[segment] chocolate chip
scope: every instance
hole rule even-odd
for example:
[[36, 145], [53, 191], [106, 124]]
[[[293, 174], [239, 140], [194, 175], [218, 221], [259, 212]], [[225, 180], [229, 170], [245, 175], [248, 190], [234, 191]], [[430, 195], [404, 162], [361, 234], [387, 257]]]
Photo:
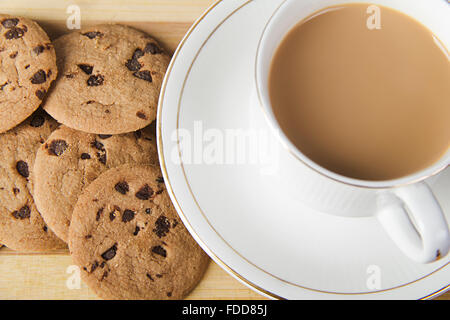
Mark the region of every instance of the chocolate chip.
[[127, 182], [125, 181], [121, 181], [116, 184], [114, 188], [115, 188], [116, 191], [124, 195], [129, 191], [129, 186]]
[[89, 100], [85, 103], [88, 105], [96, 102], [93, 100]]
[[87, 235], [86, 234], [85, 239], [91, 239], [92, 237], [92, 235]]
[[149, 273], [146, 274], [147, 278], [148, 278], [152, 281], [154, 281], [154, 280]]
[[172, 292], [167, 292], [167, 297], [171, 297], [172, 296]]
[[38, 99], [43, 100], [45, 96], [46, 92], [46, 91], [42, 89], [42, 90], [37, 89], [35, 93], [36, 97], [38, 97]]
[[156, 274], [157, 279], [158, 278], [162, 278], [164, 276], [161, 274]]
[[42, 54], [40, 53], [44, 52], [45, 48], [43, 45], [39, 45], [33, 48], [33, 52], [37, 55]]
[[89, 39], [93, 39], [97, 37], [99, 37], [103, 35], [101, 32], [95, 31], [91, 31], [93, 32], [88, 32], [81, 34], [84, 36], [88, 37]]
[[81, 155], [81, 159], [83, 160], [87, 160], [92, 158], [91, 157], [88, 153], [82, 153]]
[[116, 217], [115, 211], [111, 211], [113, 212], [110, 212], [109, 219], [110, 217], [110, 221], [113, 221]]
[[30, 78], [30, 80], [32, 84], [41, 84], [45, 82], [47, 77], [45, 72], [42, 69], [38, 71]]
[[156, 180], [156, 182], [160, 183], [164, 183], [164, 178], [162, 177], [158, 177]]
[[142, 67], [142, 66], [137, 59], [129, 59], [125, 64], [126, 67], [131, 71], [137, 71], [141, 69]]
[[103, 151], [105, 151], [103, 143], [99, 142], [96, 140], [94, 140], [91, 144], [91, 146], [98, 150]]
[[19, 52], [15, 52], [11, 54], [10, 53], [10, 58], [13, 59], [15, 59], [17, 57], [18, 53]]
[[10, 40], [22, 38], [26, 30], [21, 28], [15, 27], [13, 27], [4, 34], [6, 35], [4, 35], [7, 40]]
[[102, 276], [100, 280], [101, 281], [103, 281], [108, 275], [109, 274], [108, 271], [105, 271]]
[[50, 143], [49, 149], [48, 151], [50, 155], [60, 156], [64, 153], [68, 146], [65, 140], [55, 140]]
[[130, 221], [134, 219], [135, 216], [135, 212], [131, 210], [127, 209], [123, 212], [122, 218], [122, 222], [126, 222], [125, 223]]
[[96, 261], [92, 264], [91, 269], [90, 271], [91, 273], [95, 271], [99, 265], [98, 261]]
[[153, 229], [153, 232], [160, 238], [164, 237], [169, 231], [170, 227], [170, 223], [168, 219], [164, 216], [162, 215], [156, 220], [155, 225], [155, 229]]
[[101, 153], [97, 153], [97, 155], [99, 162], [100, 162], [105, 165], [106, 165], [107, 159], [106, 153], [100, 154]]
[[140, 57], [144, 56], [144, 51], [143, 51], [140, 49], [136, 49], [134, 53], [133, 54], [132, 59], [135, 60], [139, 59]]
[[4, 27], [9, 29], [14, 27], [18, 24], [19, 20], [20, 19], [14, 18], [8, 18], [10, 19], [5, 19], [1, 22]]
[[27, 69], [31, 66], [28, 64], [23, 68]]
[[93, 70], [93, 66], [92, 66], [85, 64], [78, 64], [78, 67], [85, 73], [89, 75], [92, 74]]
[[41, 127], [45, 122], [45, 117], [39, 114], [35, 114], [32, 118], [30, 122], [30, 126], [37, 128], [37, 127]]
[[25, 161], [19, 160], [16, 164], [16, 169], [20, 175], [26, 178], [30, 177], [29, 176], [29, 170], [28, 165]]
[[131, 71], [137, 71], [141, 69], [142, 68], [142, 64], [137, 60], [141, 57], [144, 56], [144, 52], [140, 49], [136, 49], [133, 54], [131, 59], [127, 60], [127, 61], [125, 64], [126, 67]]
[[43, 229], [44, 232], [47, 232], [48, 231], [48, 227], [46, 226], [44, 226]]
[[25, 206], [21, 208], [17, 211], [14, 211], [12, 214], [14, 218], [22, 220], [30, 217], [31, 212], [29, 207], [27, 206], [29, 205], [25, 205]]
[[137, 225], [133, 234], [135, 236], [137, 236], [140, 230], [140, 227], [138, 226]]
[[158, 54], [162, 53], [162, 49], [158, 47], [155, 43], [148, 43], [145, 48], [144, 50], [146, 53], [150, 53], [154, 55], [154, 54]]
[[116, 254], [117, 250], [117, 244], [114, 244], [114, 245], [102, 254], [101, 256], [104, 260], [108, 261], [114, 258]]
[[154, 193], [151, 187], [147, 184], [145, 185], [139, 189], [139, 190], [135, 195], [138, 199], [142, 200], [146, 200], [150, 199], [150, 198], [153, 194]]
[[146, 214], [151, 214], [151, 209], [150, 208], [146, 208], [145, 211]]
[[70, 74], [66, 74], [65, 77], [71, 79], [75, 77], [75, 74], [69, 73]]
[[87, 81], [87, 85], [90, 86], [99, 86], [103, 84], [104, 80], [103, 76], [101, 75], [91, 75], [88, 79]]
[[147, 118], [146, 114], [140, 111], [139, 110], [136, 114], [137, 117], [142, 119], [146, 120]]
[[134, 137], [135, 135], [136, 139], [140, 139], [142, 136], [142, 132], [139, 130], [134, 132]]
[[173, 219], [172, 226], [172, 228], [174, 228], [178, 225], [178, 221], [175, 219]]
[[16, 194], [20, 193], [20, 189], [19, 188], [15, 188], [14, 186], [13, 191], [14, 195], [18, 195]]
[[100, 208], [97, 212], [96, 217], [96, 221], [99, 221], [104, 210], [104, 208]]
[[99, 134], [98, 136], [99, 138], [104, 140], [109, 138], [113, 136], [111, 135], [107, 135]]
[[9, 84], [9, 81], [6, 82], [0, 85], [0, 90], [2, 90], [3, 92], [4, 87]]
[[150, 71], [146, 70], [142, 71], [137, 71], [133, 73], [134, 76], [140, 79], [150, 82], [152, 82], [152, 77]]
[[151, 250], [152, 252], [165, 258], [167, 256], [167, 252], [166, 251], [163, 247], [159, 246], [153, 246]]

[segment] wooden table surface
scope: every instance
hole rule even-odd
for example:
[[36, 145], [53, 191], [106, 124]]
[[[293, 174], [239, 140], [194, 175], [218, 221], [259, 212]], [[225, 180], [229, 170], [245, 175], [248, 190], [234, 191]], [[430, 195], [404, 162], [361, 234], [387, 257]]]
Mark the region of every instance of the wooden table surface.
[[[77, 5], [80, 10], [81, 27], [105, 21], [125, 23], [139, 28], [147, 32], [159, 40], [170, 52], [174, 52], [179, 42], [190, 26], [205, 10], [209, 6], [216, 1], [213, 0], [34, 0], [0, 0], [0, 12], [20, 15], [36, 19], [49, 34], [52, 39], [67, 31], [66, 22], [70, 15], [71, 5]], [[97, 299], [96, 295], [84, 284], [78, 281], [77, 270], [72, 264], [71, 258], [67, 250], [35, 254], [23, 254], [4, 247], [0, 249], [0, 299]], [[264, 298], [246, 287], [226, 273], [212, 261], [204, 278], [195, 290], [189, 295], [188, 299], [248, 299], [255, 300]], [[450, 292], [437, 299], [450, 300]]]

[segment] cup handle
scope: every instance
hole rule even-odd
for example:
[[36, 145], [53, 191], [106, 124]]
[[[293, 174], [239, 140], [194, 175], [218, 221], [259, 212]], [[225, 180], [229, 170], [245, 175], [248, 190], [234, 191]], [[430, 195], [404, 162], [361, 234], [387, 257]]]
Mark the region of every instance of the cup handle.
[[382, 192], [378, 195], [378, 208], [377, 217], [383, 227], [390, 237], [403, 252], [407, 256], [413, 260], [422, 263], [429, 263], [437, 260], [447, 255], [450, 245], [450, 238], [448, 226], [443, 211], [429, 186], [424, 182], [420, 182], [415, 184], [405, 186]]

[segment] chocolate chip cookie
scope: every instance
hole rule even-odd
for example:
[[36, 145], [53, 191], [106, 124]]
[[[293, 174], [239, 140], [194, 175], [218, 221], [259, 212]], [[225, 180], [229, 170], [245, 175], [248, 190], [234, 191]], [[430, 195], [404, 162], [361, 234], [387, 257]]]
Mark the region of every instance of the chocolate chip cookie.
[[28, 252], [46, 251], [53, 249], [64, 248], [65, 244], [54, 235], [44, 222], [33, 201], [33, 168], [36, 152], [39, 147], [56, 127], [58, 123], [39, 110], [22, 124], [7, 132], [0, 135], [0, 242], [13, 250]]
[[52, 81], [56, 78], [57, 74], [55, 51], [47, 35], [37, 23], [25, 18], [0, 14], [0, 134], [18, 125], [28, 117], [37, 109], [44, 99]]
[[82, 190], [101, 174], [109, 169], [125, 164], [158, 164], [156, 141], [154, 134], [148, 127], [133, 133], [117, 135], [95, 135], [74, 130], [62, 125], [58, 130], [52, 133], [48, 139], [38, 150], [34, 167], [35, 173], [35, 198], [36, 204], [44, 219], [54, 232], [63, 240], [67, 242], [68, 238], [68, 231], [73, 208]]
[[126, 26], [110, 24], [97, 26], [63, 35], [54, 42], [58, 59], [57, 62], [60, 72], [54, 88], [45, 103], [44, 109], [60, 122], [71, 128], [90, 133], [101, 134], [117, 134], [135, 131], [148, 125], [155, 120], [159, 94], [165, 72], [168, 66], [170, 58], [154, 39], [139, 31]]
[[97, 295], [105, 299], [180, 299], [185, 297], [200, 281], [210, 260], [190, 235], [180, 220], [168, 196], [159, 168], [155, 166], [132, 166], [126, 165], [107, 171], [88, 186], [80, 197], [74, 209], [69, 236], [69, 247], [75, 264], [82, 268], [82, 278]]

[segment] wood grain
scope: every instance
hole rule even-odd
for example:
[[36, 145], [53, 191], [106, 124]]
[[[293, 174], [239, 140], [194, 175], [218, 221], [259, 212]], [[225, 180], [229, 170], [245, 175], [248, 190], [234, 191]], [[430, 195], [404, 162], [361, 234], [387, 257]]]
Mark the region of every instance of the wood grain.
[[[7, 248], [0, 248], [0, 300], [25, 299], [60, 300], [71, 299], [76, 300], [99, 299], [85, 284], [80, 281], [78, 268], [72, 264], [72, 260], [67, 250], [61, 250], [54, 252], [48, 252], [44, 254], [26, 254], [15, 252]], [[211, 262], [203, 280], [187, 298], [197, 300], [226, 299], [234, 300], [241, 299], [257, 300], [263, 297], [249, 289], [230, 276], [216, 264]]]
[[[167, 50], [173, 53], [181, 39], [192, 24], [215, 0], [80, 0], [76, 2], [81, 11], [81, 27], [106, 22], [117, 22], [131, 25], [148, 33], [159, 40]], [[19, 253], [3, 247], [0, 251], [0, 300], [7, 299], [97, 299], [96, 295], [83, 283], [78, 284], [76, 271], [67, 250], [63, 250], [41, 254], [27, 254]], [[0, 0], [0, 12], [29, 17], [38, 21], [53, 39], [64, 33], [69, 31], [66, 26], [66, 20], [69, 16], [67, 10], [75, 1], [69, 0]], [[230, 276], [212, 261], [204, 278], [187, 299], [265, 299], [262, 296], [252, 291]], [[437, 299], [450, 300], [450, 292]]]

